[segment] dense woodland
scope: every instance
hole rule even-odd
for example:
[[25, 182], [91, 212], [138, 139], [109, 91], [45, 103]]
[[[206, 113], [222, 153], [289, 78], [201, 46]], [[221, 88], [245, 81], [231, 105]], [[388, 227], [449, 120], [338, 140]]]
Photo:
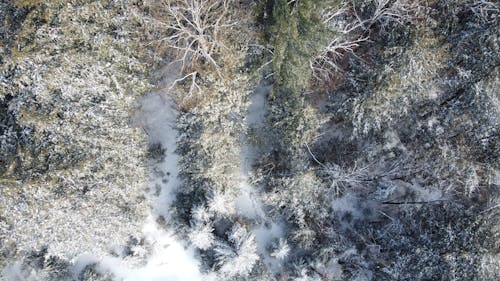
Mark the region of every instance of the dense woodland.
[[499, 149], [500, 111], [499, 1], [475, 0], [100, 0], [42, 1], [0, 0], [0, 280], [81, 281], [316, 280], [500, 280], [500, 153]]

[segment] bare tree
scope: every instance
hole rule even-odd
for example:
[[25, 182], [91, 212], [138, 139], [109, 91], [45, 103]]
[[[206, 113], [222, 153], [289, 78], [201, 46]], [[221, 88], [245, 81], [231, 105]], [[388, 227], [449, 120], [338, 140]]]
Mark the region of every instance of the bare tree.
[[154, 17], [154, 21], [157, 25], [165, 30], [166, 36], [154, 41], [157, 45], [166, 47], [174, 53], [177, 59], [181, 61], [183, 71], [187, 68], [191, 68], [198, 64], [208, 63], [218, 69], [219, 65], [213, 57], [217, 50], [224, 47], [221, 40], [220, 36], [222, 29], [231, 25], [229, 17], [229, 5], [232, 0], [162, 0], [160, 1], [153, 1], [150, 5]]
[[233, 0], [151, 0], [147, 4], [151, 11], [152, 16], [149, 20], [160, 32], [159, 38], [150, 43], [156, 45], [156, 48], [165, 50], [176, 59], [173, 63], [180, 63], [183, 76], [173, 81], [169, 88], [169, 92], [178, 85], [186, 81], [190, 81], [186, 89], [187, 93], [182, 96], [178, 102], [182, 104], [186, 101], [192, 100], [196, 100], [201, 90], [199, 82], [200, 67], [209, 65], [213, 67], [218, 71], [220, 67], [216, 59], [216, 54], [225, 47], [221, 39], [221, 34], [224, 28], [231, 26], [230, 18], [229, 7]]
[[383, 32], [391, 22], [403, 24], [413, 21], [421, 8], [417, 1], [411, 0], [369, 0], [363, 2], [363, 5], [373, 7], [369, 16], [364, 18], [361, 15], [358, 1], [345, 1], [340, 7], [336, 4], [325, 9], [322, 14], [323, 23], [334, 32], [341, 36], [335, 36], [310, 62], [311, 69], [313, 70], [313, 77], [319, 81], [326, 81], [342, 70], [339, 63], [343, 57], [347, 54], [355, 55], [355, 50], [362, 42], [367, 41], [369, 37], [370, 29], [374, 24], [378, 23]]
[[339, 65], [340, 60], [342, 59], [344, 55], [349, 53], [354, 55], [354, 50], [358, 47], [360, 43], [367, 40], [365, 36], [364, 38], [343, 41], [338, 38], [333, 39], [326, 47], [321, 50], [321, 52], [310, 61], [310, 66], [313, 72], [313, 77], [320, 81], [324, 79], [332, 78], [335, 73], [342, 71]]
[[392, 22], [395, 22], [401, 24], [405, 24], [414, 20], [423, 8], [417, 1], [413, 0], [372, 0], [371, 4], [375, 7], [369, 17], [364, 19], [359, 15], [359, 11], [356, 5], [356, 1], [352, 1], [352, 10], [357, 20], [354, 26], [358, 25], [365, 31], [370, 29], [375, 23], [379, 24], [382, 31]]

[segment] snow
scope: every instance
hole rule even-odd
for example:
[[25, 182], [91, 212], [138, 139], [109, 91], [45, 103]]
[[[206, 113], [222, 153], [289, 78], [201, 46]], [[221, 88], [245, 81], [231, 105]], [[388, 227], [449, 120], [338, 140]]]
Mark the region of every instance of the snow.
[[268, 249], [270, 244], [274, 240], [284, 239], [285, 233], [285, 229], [282, 224], [271, 222], [273, 223], [263, 223], [255, 227], [251, 232], [255, 237], [257, 244], [257, 252], [261, 257], [270, 270], [275, 273], [279, 272], [283, 270], [283, 259], [279, 259], [272, 256]]
[[28, 280], [26, 281], [36, 280], [36, 277], [35, 277], [30, 274], [30, 276], [26, 277], [24, 273], [23, 275], [21, 264], [19, 263], [15, 263], [11, 265], [2, 270], [0, 277], [0, 280], [4, 280], [4, 279], [1, 278], [6, 278], [5, 280]]
[[[238, 194], [235, 200], [234, 204], [237, 214], [253, 221], [253, 226], [249, 232], [255, 237], [256, 247], [256, 252], [272, 272], [276, 273], [283, 270], [283, 262], [289, 249], [284, 238], [285, 234], [284, 225], [270, 221], [266, 214], [264, 205], [260, 197], [261, 190], [259, 186], [254, 186], [251, 181], [252, 175], [252, 167], [257, 159], [258, 155], [262, 154], [262, 150], [267, 148], [260, 145], [256, 145], [248, 140], [253, 136], [246, 134], [243, 139], [240, 154], [240, 180], [237, 189]], [[266, 81], [262, 81], [250, 98], [250, 104], [247, 111], [246, 124], [249, 128], [255, 130], [258, 135], [263, 128], [267, 112], [267, 95], [272, 88], [272, 85], [268, 85]], [[279, 241], [281, 248], [273, 250], [274, 256], [270, 252], [270, 247], [273, 241]]]
[[[266, 85], [264, 80], [256, 89], [250, 98], [250, 104], [247, 111], [246, 124], [249, 128], [253, 128], [257, 130], [262, 129], [263, 124], [265, 124], [265, 120], [267, 112], [266, 103], [267, 99], [267, 95], [273, 86]], [[248, 174], [251, 170], [251, 168], [257, 157], [259, 149], [262, 149], [262, 147], [258, 147], [249, 143], [248, 139], [244, 139], [242, 142], [240, 157], [241, 166], [240, 167], [242, 174]], [[248, 138], [248, 136], [244, 137]]]
[[[186, 248], [182, 242], [177, 240], [172, 232], [165, 229], [156, 222], [159, 217], [169, 220], [168, 209], [175, 198], [176, 189], [179, 185], [178, 174], [178, 161], [179, 157], [176, 153], [176, 140], [178, 133], [175, 128], [175, 124], [177, 113], [172, 106], [170, 100], [166, 98], [164, 92], [153, 92], [142, 98], [139, 102], [140, 109], [134, 119], [135, 125], [142, 127], [148, 136], [148, 140], [151, 145], [160, 144], [165, 151], [164, 160], [154, 164], [152, 178], [150, 184], [151, 188], [148, 196], [151, 203], [151, 212], [144, 225], [143, 232], [145, 240], [145, 245], [149, 245], [151, 249], [149, 253], [147, 249], [137, 247], [133, 249], [134, 254], [141, 256], [146, 255], [143, 265], [137, 265], [130, 261], [128, 257], [114, 257], [108, 256], [100, 259], [98, 265], [100, 271], [112, 273], [116, 281], [192, 281], [203, 280], [199, 268], [199, 262], [195, 257], [195, 249], [191, 247]], [[172, 80], [172, 72], [168, 78], [164, 78], [162, 82], [168, 84], [168, 79]], [[167, 69], [163, 72], [168, 72], [172, 69]]]
[[[179, 157], [176, 153], [176, 140], [178, 133], [175, 128], [175, 123], [177, 114], [170, 102], [162, 92], [153, 92], [143, 98], [140, 102], [140, 109], [135, 120], [136, 124], [140, 124], [147, 134], [150, 144], [160, 144], [165, 151], [165, 158], [154, 167], [153, 179], [150, 184], [153, 188], [149, 195], [152, 205], [151, 213], [146, 222], [143, 231], [147, 244], [152, 246], [151, 252], [144, 265], [137, 267], [130, 267], [127, 262], [118, 258], [109, 257], [102, 260], [99, 265], [104, 269], [114, 274], [117, 280], [130, 281], [140, 280], [145, 281], [194, 281], [203, 279], [199, 269], [199, 261], [195, 258], [194, 247], [185, 248], [183, 244], [174, 237], [173, 233], [163, 229], [156, 221], [160, 216], [168, 220], [168, 208], [175, 198], [175, 191], [179, 184], [178, 175], [178, 161]], [[169, 84], [165, 80], [172, 79], [172, 73], [167, 73], [164, 83]], [[154, 192], [156, 186], [160, 188], [158, 196]], [[163, 71], [166, 72], [171, 71], [171, 68]]]
[[272, 85], [267, 85], [263, 83], [256, 87], [255, 91], [250, 100], [251, 104], [248, 108], [248, 113], [246, 119], [248, 124], [256, 126], [264, 124], [265, 116], [267, 112], [266, 108], [267, 94], [272, 90]]
[[[176, 153], [176, 139], [178, 134], [175, 128], [177, 113], [163, 91], [149, 93], [138, 102], [139, 109], [133, 121], [134, 125], [143, 129], [148, 137], [149, 145], [155, 145], [160, 144], [165, 153], [163, 159], [157, 163], [153, 163], [149, 193], [145, 194], [151, 204], [151, 210], [144, 223], [142, 231], [144, 242], [131, 248], [132, 255], [126, 255], [125, 245], [110, 240], [109, 249], [115, 256], [89, 253], [81, 253], [72, 260], [71, 272], [73, 279], [77, 280], [82, 272], [89, 265], [95, 265], [95, 270], [104, 274], [111, 274], [116, 281], [195, 281], [202, 280], [203, 276], [199, 270], [200, 263], [195, 257], [195, 247], [186, 247], [182, 241], [177, 240], [174, 234], [158, 223], [160, 216], [169, 221], [168, 209], [175, 198], [175, 193], [179, 184], [178, 175], [178, 161], [179, 157]], [[14, 263], [3, 270], [2, 275], [9, 280], [40, 280], [39, 273], [34, 271], [26, 272], [21, 267], [21, 263]], [[175, 72], [170, 67], [161, 71], [167, 76], [163, 78], [162, 84], [169, 84], [175, 77]], [[205, 228], [201, 234], [208, 232]], [[200, 237], [206, 240], [211, 237]], [[204, 219], [201, 211], [200, 218]]]
[[102, 269], [111, 272], [116, 278], [116, 280], [131, 281], [141, 280], [142, 281], [191, 281], [202, 280], [202, 275], [199, 270], [199, 262], [194, 256], [194, 248], [185, 248], [180, 242], [176, 240], [173, 234], [163, 229], [157, 224], [152, 216], [150, 216], [145, 226], [144, 231], [147, 242], [153, 246], [152, 253], [144, 266], [133, 268], [128, 267], [127, 263], [119, 258], [109, 257], [103, 259], [99, 264]]
[[98, 262], [97, 258], [95, 256], [87, 254], [83, 254], [79, 256], [73, 261], [74, 265], [71, 271], [74, 279], [78, 281], [78, 276], [85, 268], [87, 266], [94, 263]]
[[234, 214], [235, 210], [234, 209], [233, 198], [229, 192], [225, 192], [217, 191], [218, 190], [214, 191], [209, 200], [209, 210], [217, 214], [224, 216], [230, 216], [230, 215]]
[[359, 199], [355, 194], [351, 193], [347, 193], [347, 194], [341, 197], [333, 199], [332, 202], [332, 208], [335, 214], [336, 213], [341, 215], [347, 213], [351, 214], [353, 218], [354, 219], [362, 219], [364, 216], [361, 211], [359, 207]]
[[[179, 156], [175, 153], [177, 133], [175, 129], [176, 113], [163, 92], [154, 92], [144, 97], [140, 102], [140, 110], [133, 122], [145, 129], [151, 145], [160, 144], [165, 151], [164, 160], [156, 164], [151, 185], [152, 189], [148, 195], [152, 202], [152, 210], [143, 231], [147, 245], [151, 245], [152, 249], [144, 264], [140, 266], [131, 266], [124, 258], [106, 257], [100, 261], [99, 268], [112, 273], [117, 280], [130, 281], [134, 280], [149, 281], [195, 281], [210, 277], [200, 273], [199, 262], [195, 257], [195, 246], [185, 248], [182, 242], [178, 241], [171, 232], [163, 229], [156, 221], [159, 216], [169, 219], [168, 208], [175, 198], [176, 189], [179, 184], [177, 177]], [[237, 198], [223, 193], [213, 195], [208, 204], [208, 210], [200, 205], [198, 212], [200, 225], [200, 239], [207, 244], [212, 244], [210, 237], [206, 235], [211, 226], [202, 224], [208, 211], [229, 215], [235, 211], [242, 216], [260, 221], [266, 220], [262, 202], [258, 197], [258, 192], [248, 181], [251, 166], [255, 160], [256, 148], [248, 144], [244, 144], [241, 149], [240, 168], [240, 183], [237, 189]], [[275, 268], [279, 267], [280, 261], [270, 256], [266, 248], [273, 238], [283, 238], [283, 228], [277, 224], [271, 224], [268, 229], [263, 224], [252, 230], [239, 246], [238, 254], [232, 264], [243, 261], [248, 267], [245, 271], [251, 269], [254, 263], [258, 258], [257, 253]], [[263, 122], [266, 114], [265, 106], [266, 96], [270, 86], [263, 86], [258, 88], [252, 97], [251, 104], [248, 110], [247, 122], [248, 126], [257, 126]], [[162, 70], [163, 79], [162, 84], [166, 89], [176, 76], [172, 68], [168, 68]], [[159, 187], [159, 196], [154, 193], [156, 187]], [[234, 206], [236, 210], [230, 210], [226, 206]], [[229, 198], [232, 202], [226, 202]]]
[[265, 218], [265, 213], [263, 209], [263, 205], [257, 194], [256, 190], [248, 183], [248, 178], [244, 177], [238, 186], [239, 194], [235, 201], [236, 213], [250, 219], [254, 219]]
[[151, 187], [161, 186], [159, 197], [154, 200], [153, 211], [156, 215], [161, 215], [166, 218], [168, 217], [167, 208], [171, 204], [175, 197], [175, 189], [179, 183], [177, 177], [179, 171], [177, 165], [179, 157], [175, 152], [176, 148], [176, 139], [178, 134], [175, 128], [176, 112], [170, 104], [169, 100], [164, 98], [160, 92], [154, 92], [145, 96], [140, 102], [140, 110], [136, 116], [135, 123], [141, 126], [147, 134], [150, 144], [160, 144], [166, 150], [164, 160], [154, 168], [161, 176], [153, 176]]
[[[175, 199], [176, 190], [180, 183], [178, 178], [179, 170], [178, 166], [179, 156], [175, 153], [178, 133], [175, 127], [177, 113], [163, 89], [146, 95], [137, 103], [138, 111], [132, 122], [135, 126], [143, 129], [148, 137], [149, 145], [160, 145], [165, 152], [164, 156], [156, 163], [152, 163], [152, 172], [148, 190], [146, 195], [151, 206], [150, 213], [144, 223], [141, 237], [144, 241], [130, 249], [132, 254], [121, 244], [110, 244], [110, 251], [116, 255], [95, 255], [91, 253], [82, 253], [73, 259], [71, 272], [75, 280], [88, 265], [95, 265], [95, 270], [104, 274], [111, 274], [116, 281], [196, 281], [216, 277], [200, 273], [200, 262], [196, 257], [196, 248], [207, 249], [214, 245], [213, 226], [209, 224], [211, 213], [229, 216], [235, 213], [254, 221], [247, 232], [246, 227], [242, 227], [243, 234], [235, 233], [233, 239], [236, 246], [236, 252], [228, 247], [230, 262], [223, 265], [220, 273], [232, 275], [245, 275], [252, 269], [257, 260], [261, 258], [274, 272], [281, 271], [289, 249], [285, 239], [284, 227], [277, 223], [271, 223], [266, 216], [263, 203], [260, 198], [259, 188], [251, 184], [251, 168], [259, 152], [259, 147], [244, 141], [241, 150], [238, 176], [240, 180], [235, 192], [214, 192], [206, 206], [199, 206], [194, 213], [197, 224], [190, 240], [199, 242], [187, 247], [187, 242], [178, 240], [173, 232], [158, 223], [159, 218], [170, 220], [168, 209]], [[258, 128], [265, 121], [266, 109], [266, 96], [271, 86], [260, 85], [252, 96], [246, 120], [249, 127]], [[161, 71], [161, 86], [166, 90], [176, 76], [175, 72], [170, 66]], [[12, 265], [6, 273], [14, 281], [21, 272], [17, 265]], [[271, 244], [279, 240], [279, 247], [271, 249]], [[216, 249], [223, 251], [224, 247]]]
[[[254, 187], [249, 181], [251, 175], [252, 166], [256, 160], [260, 148], [248, 141], [248, 135], [245, 135], [243, 139], [240, 154], [240, 181], [237, 187], [238, 193], [235, 203], [236, 213], [249, 219], [259, 220], [263, 220], [265, 216], [264, 208], [259, 196], [258, 188]], [[265, 123], [265, 119], [267, 112], [266, 106], [267, 96], [272, 86], [267, 84], [264, 80], [255, 90], [253, 94], [250, 98], [250, 104], [247, 111], [246, 124], [249, 128], [254, 128], [258, 129]]]
[[222, 243], [222, 244], [215, 248], [217, 261], [219, 265], [221, 265], [220, 273], [230, 276], [237, 276], [235, 275], [243, 276], [247, 275], [253, 268], [255, 264], [260, 258], [256, 253], [257, 247], [254, 235], [247, 232], [247, 229], [243, 226], [237, 223], [233, 227], [229, 240], [234, 244], [234, 248]]

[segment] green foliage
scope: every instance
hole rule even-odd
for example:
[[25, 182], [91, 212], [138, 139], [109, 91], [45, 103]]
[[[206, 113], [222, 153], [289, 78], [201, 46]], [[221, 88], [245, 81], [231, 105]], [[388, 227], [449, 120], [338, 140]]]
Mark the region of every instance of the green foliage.
[[309, 64], [310, 59], [315, 55], [320, 47], [321, 37], [321, 33], [323, 26], [318, 14], [317, 13], [318, 5], [317, 1], [310, 0], [300, 1], [289, 4], [287, 0], [271, 0], [272, 16], [271, 25], [268, 29], [268, 33], [273, 35], [270, 40], [274, 48], [273, 64], [274, 70], [274, 78], [278, 87], [287, 89], [296, 94], [307, 88], [311, 75]]

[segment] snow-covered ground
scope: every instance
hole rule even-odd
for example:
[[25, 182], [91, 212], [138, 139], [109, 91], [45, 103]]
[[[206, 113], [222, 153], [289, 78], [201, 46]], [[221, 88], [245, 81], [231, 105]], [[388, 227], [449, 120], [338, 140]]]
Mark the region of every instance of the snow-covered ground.
[[165, 152], [164, 160], [156, 165], [151, 184], [152, 189], [149, 195], [152, 205], [151, 215], [146, 222], [144, 229], [144, 233], [149, 245], [152, 245], [152, 252], [143, 266], [135, 268], [128, 268], [103, 261], [103, 266], [109, 266], [113, 273], [121, 280], [131, 281], [136, 280], [153, 281], [191, 281], [202, 280], [198, 267], [199, 262], [194, 257], [194, 249], [186, 248], [184, 244], [176, 240], [172, 233], [165, 230], [156, 222], [160, 216], [168, 220], [168, 208], [174, 199], [176, 189], [179, 183], [177, 178], [178, 172], [177, 162], [179, 156], [175, 153], [177, 132], [175, 128], [176, 113], [169, 101], [157, 93], [152, 93], [144, 98], [141, 102], [141, 110], [139, 115], [142, 119], [144, 128], [148, 135], [151, 145], [160, 143]]
[[[168, 210], [174, 199], [176, 190], [179, 184], [178, 175], [178, 156], [175, 152], [177, 133], [175, 126], [177, 114], [169, 99], [164, 91], [149, 93], [140, 102], [140, 109], [136, 115], [135, 122], [143, 127], [148, 137], [151, 146], [160, 144], [165, 153], [161, 161], [154, 164], [148, 197], [151, 203], [151, 212], [144, 225], [143, 233], [146, 240], [146, 245], [150, 245], [150, 251], [145, 258], [145, 262], [139, 266], [133, 266], [125, 260], [117, 258], [104, 258], [100, 263], [101, 268], [112, 273], [118, 280], [129, 281], [139, 280], [144, 281], [194, 281], [201, 280], [202, 276], [199, 270], [199, 262], [194, 255], [194, 249], [177, 240], [172, 231], [166, 230], [158, 222], [158, 218], [169, 219]], [[170, 67], [165, 67], [160, 74], [162, 78], [161, 85], [167, 88], [177, 76], [176, 72]], [[147, 250], [138, 248], [138, 255]]]
[[[167, 230], [158, 222], [162, 219], [169, 220], [168, 210], [174, 199], [176, 190], [179, 185], [178, 174], [178, 156], [175, 152], [177, 133], [175, 126], [177, 114], [164, 90], [148, 94], [138, 102], [139, 109], [133, 121], [135, 125], [143, 128], [148, 137], [149, 144], [164, 149], [164, 156], [156, 163], [152, 163], [151, 179], [146, 196], [151, 205], [150, 213], [144, 224], [143, 233], [144, 243], [132, 248], [132, 256], [110, 256], [98, 258], [86, 255], [76, 258], [75, 275], [88, 264], [97, 263], [97, 270], [104, 273], [111, 273], [117, 281], [192, 281], [203, 280], [199, 268], [199, 261], [195, 258], [194, 249], [176, 238], [172, 230]], [[167, 66], [160, 73], [162, 78], [160, 85], [166, 89], [176, 77], [176, 71]]]

